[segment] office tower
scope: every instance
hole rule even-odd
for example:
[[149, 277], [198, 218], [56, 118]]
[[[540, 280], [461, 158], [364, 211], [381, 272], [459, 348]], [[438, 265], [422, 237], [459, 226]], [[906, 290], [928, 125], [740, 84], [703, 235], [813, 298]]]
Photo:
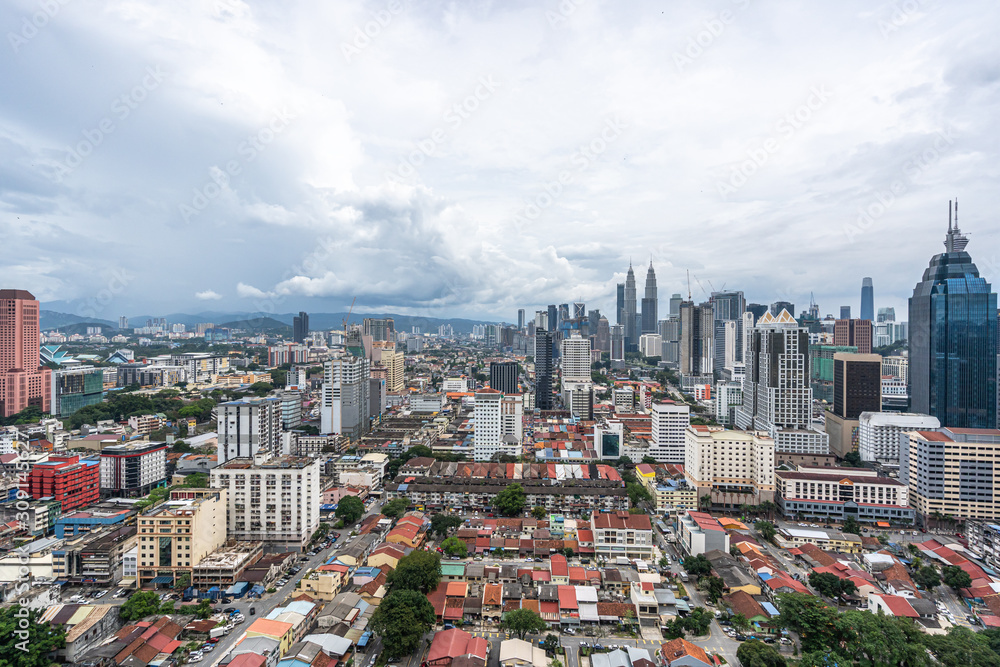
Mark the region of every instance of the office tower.
[[650, 455], [659, 463], [672, 463], [679, 464], [684, 463], [685, 455], [685, 432], [690, 424], [690, 409], [688, 405], [670, 402], [654, 402], [651, 409], [652, 425], [650, 448]]
[[581, 420], [592, 420], [594, 399], [593, 384], [592, 380], [578, 381], [568, 381], [564, 379], [562, 385], [562, 398], [565, 408], [575, 417]]
[[1000, 488], [1000, 430], [986, 429], [942, 426], [938, 431], [908, 431], [907, 442], [901, 443], [899, 477], [900, 481], [909, 485], [910, 504], [917, 509], [918, 519], [924, 526], [935, 517], [943, 516], [958, 520], [969, 519], [995, 520], [1000, 518], [1000, 504], [996, 501]]
[[653, 357], [662, 358], [662, 337], [658, 334], [649, 333], [640, 335], [639, 348], [640, 354], [646, 357]]
[[868, 354], [872, 352], [873, 326], [871, 320], [861, 319], [852, 319], [848, 320], [836, 320], [834, 328], [834, 346], [851, 346], [857, 348], [857, 352], [861, 354]]
[[44, 413], [49, 413], [51, 408], [52, 370], [41, 365], [40, 356], [39, 327], [40, 304], [29, 291], [15, 289], [2, 289], [0, 293], [0, 400], [3, 417], [9, 417], [31, 406], [37, 406]]
[[553, 406], [552, 393], [553, 367], [553, 357], [552, 352], [554, 336], [552, 332], [542, 329], [536, 329], [535, 340], [535, 355], [534, 359], [535, 371], [535, 408], [542, 410], [551, 410]]
[[793, 303], [785, 301], [776, 301], [770, 305], [770, 312], [772, 316], [776, 318], [780, 313], [783, 310], [787, 311], [790, 316], [794, 317], [795, 308]]
[[517, 326], [518, 330], [523, 330], [525, 325], [525, 309], [521, 308], [523, 309], [518, 309], [517, 314]]
[[637, 294], [636, 289], [636, 283], [633, 269], [630, 263], [626, 278], [624, 300], [624, 308], [623, 312], [625, 332], [625, 341], [626, 351], [635, 351], [638, 341], [638, 336], [636, 330], [636, 321], [637, 309], [636, 298]]
[[858, 353], [858, 348], [851, 346], [839, 346], [814, 344], [809, 346], [810, 360], [810, 382], [814, 400], [826, 402], [831, 405], [834, 400], [834, 354], [839, 353]]
[[679, 313], [680, 305], [683, 299], [680, 294], [675, 293], [671, 295], [669, 303], [669, 317], [679, 317]]
[[599, 319], [596, 330], [595, 341], [596, 349], [602, 352], [610, 352], [611, 346], [611, 329], [609, 321], [602, 315]]
[[585, 302], [574, 302], [572, 305], [572, 320], [584, 320], [587, 318], [586, 307]]
[[390, 318], [364, 318], [362, 325], [362, 332], [364, 336], [370, 336], [373, 341], [395, 341], [394, 319]]
[[128, 329], [128, 318], [125, 316], [120, 316], [119, 319], [119, 326], [118, 328], [122, 330]]
[[[600, 310], [595, 309], [588, 311], [586, 322], [586, 331], [581, 334], [585, 336], [595, 337], [597, 334], [601, 316]], [[595, 344], [593, 349], [599, 349]]]
[[558, 314], [557, 329], [560, 330], [566, 328], [566, 324], [570, 319], [570, 308], [569, 304], [565, 303], [558, 306]]
[[671, 315], [668, 319], [659, 321], [658, 329], [661, 339], [661, 360], [676, 366], [679, 362], [680, 336], [680, 321], [678, 312], [677, 316]]
[[859, 416], [864, 412], [881, 412], [881, 356], [876, 354], [861, 354], [838, 352], [833, 355], [834, 374], [833, 391], [833, 410], [826, 413], [825, 430], [829, 437], [830, 452], [841, 458], [858, 449]]
[[365, 356], [350, 355], [340, 358], [326, 361], [324, 365], [324, 380], [320, 413], [322, 434], [332, 434], [345, 435], [356, 441], [368, 431], [369, 425], [368, 417], [370, 409], [370, 368], [369, 361]]
[[995, 428], [997, 413], [997, 295], [979, 272], [966, 248], [969, 239], [959, 231], [956, 204], [954, 229], [949, 202], [949, 225], [944, 252], [933, 257], [909, 300], [909, 350], [910, 412], [936, 416], [945, 427]]
[[611, 361], [624, 361], [625, 342], [624, 335], [624, 326], [619, 324], [610, 327], [610, 357]]
[[218, 442], [217, 446], [218, 460], [220, 464], [235, 458], [252, 458], [259, 454], [270, 456], [280, 454], [281, 432], [281, 401], [277, 398], [250, 398], [241, 400], [222, 403], [217, 406], [218, 415], [217, 420]]
[[558, 309], [557, 305], [548, 305], [547, 310], [547, 315], [546, 326], [542, 327], [551, 332], [557, 331], [559, 322]]
[[895, 322], [895, 313], [893, 307], [883, 307], [878, 309], [876, 321], [880, 323], [885, 322]]
[[644, 292], [644, 296], [641, 303], [641, 325], [640, 334], [656, 333], [658, 318], [658, 301], [656, 279], [654, 269], [651, 260], [647, 273]]
[[505, 394], [514, 394], [518, 393], [518, 365], [516, 361], [490, 362], [490, 387]]
[[623, 324], [624, 322], [625, 286], [625, 283], [618, 283], [616, 286], [616, 324]]
[[296, 343], [304, 343], [309, 331], [309, 318], [307, 313], [303, 312], [299, 312], [299, 314], [293, 318], [293, 341]]
[[847, 319], [847, 320], [851, 319], [851, 306], [840, 306], [840, 319]]
[[769, 312], [768, 306], [763, 304], [749, 303], [746, 308], [747, 312], [753, 313], [754, 318], [754, 322], [760, 319], [765, 313]]
[[862, 461], [892, 464], [898, 465], [900, 461], [900, 436], [910, 431], [937, 431], [940, 427], [939, 421], [934, 417], [910, 413], [892, 412], [864, 412], [859, 416], [858, 439], [858, 450]]
[[746, 348], [746, 372], [743, 388], [743, 404], [736, 412], [737, 428], [768, 431], [775, 442], [776, 451], [806, 454], [827, 454], [829, 450], [827, 434], [815, 429], [811, 423], [812, 393], [809, 382], [810, 378], [809, 335], [807, 329], [799, 326], [785, 309], [776, 318], [767, 313], [758, 320], [754, 328], [746, 333], [749, 339]]
[[[718, 372], [737, 361], [742, 361], [742, 324], [741, 317], [746, 311], [746, 303], [742, 291], [732, 291], [730, 292], [712, 292], [711, 299], [713, 311], [713, 323], [714, 369]], [[727, 323], [735, 323], [735, 327], [729, 333], [732, 339], [727, 347]], [[729, 364], [726, 359], [727, 349], [731, 354]]]
[[696, 306], [692, 301], [683, 301], [680, 307], [680, 371], [682, 375], [690, 376], [709, 375], [713, 374], [713, 317], [712, 306], [709, 302]]
[[540, 310], [535, 312], [535, 318], [534, 323], [536, 329], [547, 329], [547, 324], [548, 316], [547, 311]]
[[874, 321], [873, 288], [873, 281], [869, 276], [863, 279], [861, 294], [861, 303], [860, 318], [870, 322]]
[[86, 365], [53, 370], [51, 385], [51, 396], [50, 413], [56, 417], [68, 417], [81, 408], [101, 403], [104, 395], [103, 378], [103, 369]]
[[166, 459], [168, 445], [163, 442], [139, 441], [106, 446], [100, 451], [100, 486], [102, 497], [144, 497], [166, 479], [167, 470]]

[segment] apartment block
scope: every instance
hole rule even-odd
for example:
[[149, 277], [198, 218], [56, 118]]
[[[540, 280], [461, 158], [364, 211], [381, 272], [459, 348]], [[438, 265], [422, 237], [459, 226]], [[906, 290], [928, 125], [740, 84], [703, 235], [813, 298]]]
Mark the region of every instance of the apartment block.
[[183, 574], [191, 575], [194, 567], [206, 556], [222, 546], [226, 540], [227, 519], [226, 514], [227, 490], [193, 490], [179, 489], [171, 492], [170, 499], [148, 510], [137, 517], [138, 539], [138, 578], [140, 586], [172, 584]]
[[690, 409], [688, 405], [666, 401], [653, 403], [651, 408], [652, 422], [652, 438], [650, 444], [650, 455], [659, 463], [685, 463], [685, 433], [690, 423]]
[[774, 461], [775, 457], [774, 442], [765, 432], [732, 431], [719, 427], [692, 425], [685, 432], [686, 443], [685, 476], [699, 497], [710, 494], [714, 504], [729, 507], [737, 507], [743, 504], [755, 505], [774, 499], [775, 483]]
[[908, 446], [908, 438], [906, 434], [910, 431], [937, 431], [940, 427], [940, 422], [936, 417], [912, 413], [877, 412], [864, 412], [859, 416], [858, 439], [858, 450], [862, 461], [875, 462], [899, 465], [901, 442]]
[[644, 514], [629, 514], [626, 510], [616, 512], [596, 512], [591, 515], [590, 526], [593, 533], [595, 555], [608, 559], [618, 557], [651, 560], [653, 553], [653, 535], [649, 516]]
[[233, 459], [253, 457], [259, 454], [272, 455], [280, 452], [281, 440], [281, 398], [251, 398], [219, 404], [217, 408], [218, 452], [218, 460], [220, 464]]
[[728, 553], [730, 546], [729, 535], [719, 522], [708, 513], [697, 511], [689, 511], [678, 516], [678, 540], [686, 554], [694, 556], [715, 550], [719, 550]]
[[26, 482], [22, 483], [21, 489], [31, 497], [37, 499], [50, 497], [59, 502], [63, 515], [75, 509], [88, 506], [100, 499], [100, 468], [98, 459], [81, 459], [78, 455], [67, 456], [50, 456], [46, 461], [36, 463], [32, 468]]
[[166, 480], [166, 462], [167, 444], [162, 442], [130, 442], [103, 448], [100, 454], [100, 482], [101, 494], [106, 497], [138, 497], [147, 495], [151, 490]]

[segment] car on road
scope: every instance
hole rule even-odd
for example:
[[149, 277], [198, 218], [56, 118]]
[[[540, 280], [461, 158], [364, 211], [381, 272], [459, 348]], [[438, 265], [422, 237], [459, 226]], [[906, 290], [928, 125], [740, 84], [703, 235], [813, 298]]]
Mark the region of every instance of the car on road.
[[248, 610], [251, 616], [256, 614], [256, 611], [254, 607], [252, 605]]
[[95, 601], [97, 599], [103, 598], [106, 594], [107, 595], [108, 591], [104, 590], [102, 590], [97, 593], [94, 597]]
[[207, 643], [199, 649], [203, 652], [209, 652], [213, 651], [215, 647], [214, 644]]

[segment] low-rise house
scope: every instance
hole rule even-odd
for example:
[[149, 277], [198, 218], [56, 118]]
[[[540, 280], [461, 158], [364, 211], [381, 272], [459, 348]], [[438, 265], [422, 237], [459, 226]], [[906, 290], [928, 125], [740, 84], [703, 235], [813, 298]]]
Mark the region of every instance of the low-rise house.
[[548, 667], [549, 662], [544, 649], [534, 645], [530, 642], [515, 638], [500, 641], [499, 660], [501, 667]]
[[487, 641], [484, 637], [474, 637], [469, 633], [457, 628], [436, 632], [426, 658], [427, 667], [485, 667], [489, 649]]
[[251, 661], [244, 657], [239, 663], [235, 661], [242, 656], [258, 656], [264, 659], [263, 667], [275, 667], [280, 659], [280, 642], [270, 637], [262, 636], [244, 637], [238, 644], [231, 649], [229, 656], [234, 659], [230, 663], [230, 667], [247, 662], [248, 667], [253, 663], [260, 662], [255, 660]]
[[677, 638], [661, 645], [659, 653], [666, 667], [715, 667], [715, 663], [702, 648], [689, 642], [682, 638]]

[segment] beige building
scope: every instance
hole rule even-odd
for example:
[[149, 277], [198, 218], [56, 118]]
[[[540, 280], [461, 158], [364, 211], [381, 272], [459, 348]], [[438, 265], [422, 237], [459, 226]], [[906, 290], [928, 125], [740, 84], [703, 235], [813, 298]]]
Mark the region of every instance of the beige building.
[[138, 575], [140, 586], [150, 585], [155, 579], [157, 584], [173, 584], [179, 575], [192, 573], [193, 568], [205, 557], [226, 542], [227, 522], [226, 511], [227, 491], [211, 489], [182, 489], [171, 492], [170, 499], [138, 516], [136, 522], [138, 530]]
[[697, 492], [682, 476], [672, 476], [663, 471], [648, 464], [639, 464], [635, 470], [637, 478], [650, 493], [653, 499], [655, 507], [657, 513], [677, 513], [684, 510], [697, 509]]
[[774, 442], [765, 432], [732, 431], [719, 427], [692, 425], [685, 432], [685, 475], [690, 486], [694, 488], [698, 497], [711, 493], [713, 504], [734, 507], [744, 504], [756, 505], [764, 501], [773, 501], [775, 493]]
[[899, 480], [909, 486], [909, 502], [916, 510], [919, 520], [933, 520], [939, 515], [961, 518], [993, 520], [1000, 518], [1000, 499], [997, 495], [996, 480], [1000, 480], [1000, 430], [956, 428], [943, 427], [938, 431], [913, 431], [908, 433], [908, 447], [901, 447]]

